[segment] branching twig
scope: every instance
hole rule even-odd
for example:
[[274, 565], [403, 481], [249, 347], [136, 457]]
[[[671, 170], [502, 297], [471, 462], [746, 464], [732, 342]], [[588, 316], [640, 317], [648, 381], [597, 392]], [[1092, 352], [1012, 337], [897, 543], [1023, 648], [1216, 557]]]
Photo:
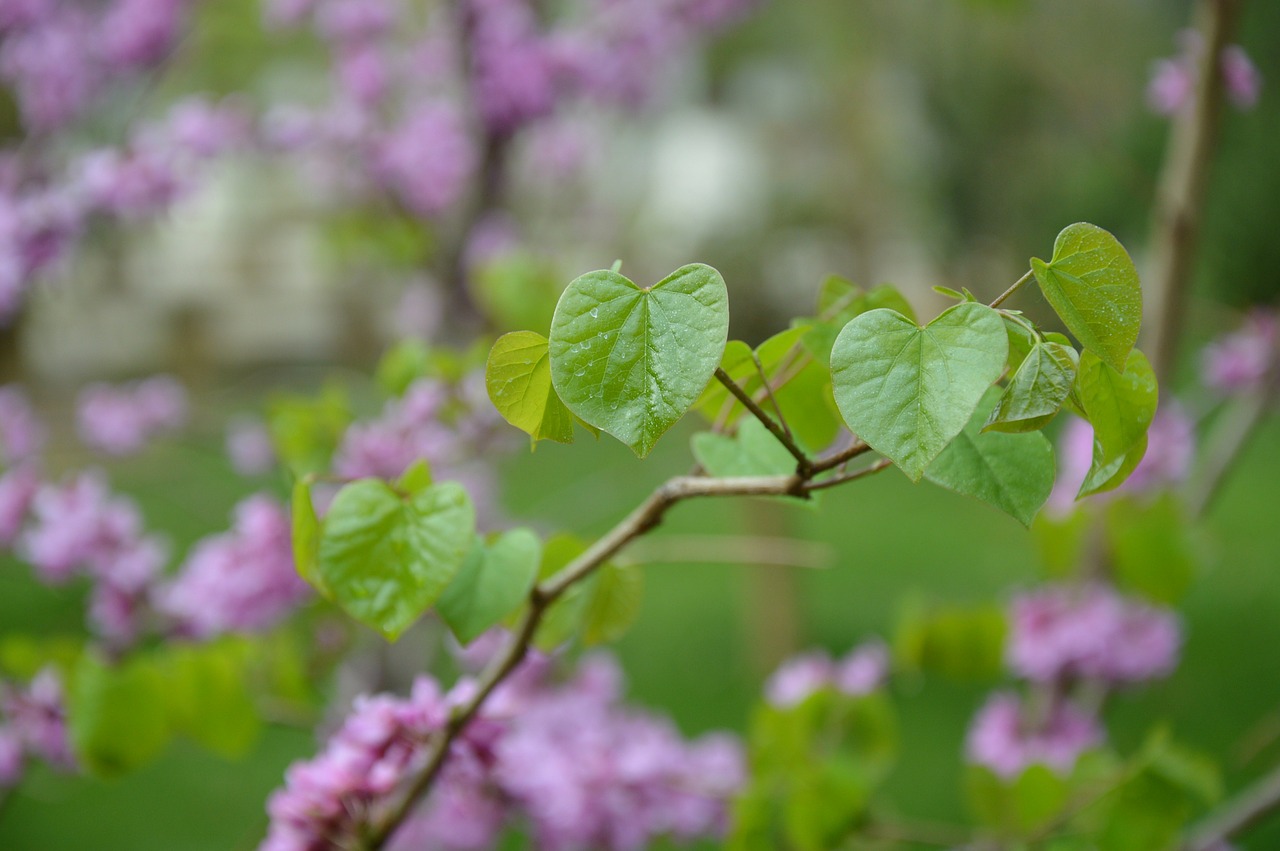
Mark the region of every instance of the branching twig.
[[758, 403], [721, 368], [717, 366], [715, 376], [739, 402], [745, 406], [773, 435], [797, 461], [797, 474], [804, 476], [808, 474], [812, 462], [794, 440], [788, 431], [784, 429], [760, 407]]

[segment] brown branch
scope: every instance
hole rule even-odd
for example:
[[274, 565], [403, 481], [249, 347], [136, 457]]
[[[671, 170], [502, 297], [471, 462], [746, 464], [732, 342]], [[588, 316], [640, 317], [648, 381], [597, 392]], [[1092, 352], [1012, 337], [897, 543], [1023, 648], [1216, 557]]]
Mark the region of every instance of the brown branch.
[[803, 492], [808, 493], [834, 487], [875, 474], [892, 465], [892, 461], [886, 458], [878, 461], [865, 468], [819, 481], [803, 484]]
[[1244, 0], [1197, 0], [1196, 27], [1204, 40], [1195, 95], [1188, 109], [1175, 119], [1158, 188], [1153, 223], [1151, 268], [1146, 287], [1148, 316], [1144, 349], [1149, 353], [1159, 381], [1165, 384], [1173, 375], [1198, 240], [1200, 223], [1225, 95], [1220, 55], [1233, 38]]
[[1183, 846], [1183, 851], [1210, 851], [1224, 843], [1238, 838], [1280, 810], [1280, 765], [1225, 804], [1220, 810], [1191, 831], [1189, 837]]

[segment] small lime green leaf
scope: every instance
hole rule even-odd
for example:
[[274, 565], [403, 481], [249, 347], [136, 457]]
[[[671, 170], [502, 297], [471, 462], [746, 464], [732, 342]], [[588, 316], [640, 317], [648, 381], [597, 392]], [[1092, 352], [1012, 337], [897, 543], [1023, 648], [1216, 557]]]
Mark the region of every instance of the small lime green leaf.
[[1028, 527], [1049, 496], [1054, 483], [1055, 465], [1052, 447], [1047, 438], [1039, 432], [1017, 433], [983, 432], [983, 426], [1000, 396], [999, 388], [991, 387], [963, 430], [927, 469], [925, 476], [929, 481], [961, 494], [979, 499], [1003, 511]]
[[1105, 528], [1113, 575], [1121, 588], [1161, 604], [1175, 604], [1182, 599], [1198, 571], [1197, 551], [1201, 548], [1193, 536], [1194, 529], [1180, 500], [1172, 494], [1166, 493], [1155, 499], [1117, 499], [1106, 506]]
[[927, 605], [917, 600], [909, 602], [899, 618], [894, 637], [894, 662], [905, 671], [936, 673], [960, 682], [988, 682], [999, 678], [1004, 670], [1004, 650], [1007, 622], [1004, 610], [997, 605]]
[[491, 401], [507, 422], [527, 433], [536, 441], [546, 438], [561, 443], [572, 443], [574, 417], [556, 394], [552, 384], [547, 340], [539, 334], [527, 330], [505, 334], [493, 345], [486, 369], [486, 385]]
[[1142, 300], [1138, 276], [1132, 260], [1114, 236], [1102, 229], [1088, 223], [1077, 223], [1069, 226], [1060, 233], [1055, 242], [1052, 260], [1048, 263], [1032, 258], [1031, 264], [1042, 292], [1067, 327], [1087, 349], [1094, 352], [1107, 364], [1117, 371], [1123, 371], [1130, 351], [1137, 341], [1142, 316]]
[[509, 251], [477, 265], [468, 276], [469, 288], [486, 315], [499, 330], [546, 328], [550, 324], [556, 302], [564, 282], [554, 263], [527, 251]]
[[412, 463], [404, 472], [396, 482], [396, 489], [403, 494], [414, 495], [431, 485], [433, 481], [429, 463], [424, 459], [420, 459]]
[[622, 259], [616, 259], [612, 265], [610, 271], [615, 274], [619, 274], [622, 267]]
[[541, 540], [530, 530], [521, 528], [508, 531], [487, 543], [477, 538], [461, 569], [436, 603], [438, 613], [461, 643], [467, 644], [512, 613], [525, 601], [535, 581], [542, 555]]
[[965, 294], [952, 288], [939, 285], [932, 286], [933, 291], [947, 298], [953, 299], [960, 302], [963, 302], [968, 300]]
[[640, 566], [606, 564], [599, 569], [594, 577], [583, 616], [583, 643], [588, 646], [615, 641], [628, 631], [640, 615], [644, 584], [644, 571]]
[[1094, 431], [1093, 462], [1079, 497], [1119, 487], [1140, 461], [1146, 449], [1146, 435], [1158, 406], [1158, 389], [1155, 376], [1145, 356], [1137, 349], [1130, 353], [1124, 373], [1118, 372], [1088, 350], [1081, 357], [1075, 389], [1081, 405]]
[[756, 476], [790, 474], [796, 467], [796, 460], [778, 440], [755, 418], [740, 421], [737, 435], [733, 437], [707, 432], [695, 434], [692, 439], [692, 450], [695, 458], [711, 475], [720, 477]]
[[160, 660], [165, 678], [167, 705], [173, 729], [211, 751], [227, 758], [241, 757], [249, 752], [257, 740], [262, 728], [262, 721], [254, 705], [247, 681], [250, 646], [240, 641], [226, 639], [213, 643], [198, 645], [171, 645]]
[[334, 598], [351, 616], [382, 633], [389, 641], [395, 639], [433, 605], [461, 567], [474, 537], [474, 510], [464, 488], [453, 482], [436, 483], [403, 500], [385, 481], [365, 479], [344, 486], [335, 497], [324, 524], [318, 551], [317, 573]]
[[951, 307], [923, 329], [897, 311], [879, 308], [854, 318], [840, 333], [831, 356], [835, 401], [846, 423], [858, 436], [900, 467], [915, 482], [929, 465], [964, 428], [988, 388], [1003, 372], [1008, 352], [1007, 336], [1000, 314], [988, 307], [971, 302]]
[[1007, 387], [982, 430], [1017, 433], [1040, 430], [1053, 419], [1064, 404], [1074, 385], [1078, 362], [1078, 354], [1074, 348], [1051, 342], [1035, 344], [1010, 380]]
[[119, 776], [141, 767], [158, 756], [173, 737], [166, 705], [168, 684], [162, 673], [148, 657], [136, 657], [117, 666], [110, 665], [96, 655], [87, 652], [81, 659], [74, 672], [69, 690], [69, 735], [79, 763], [93, 773], [105, 777]]
[[346, 392], [338, 385], [327, 385], [316, 398], [292, 395], [276, 397], [268, 403], [268, 423], [274, 448], [287, 467], [297, 476], [325, 472], [329, 469], [332, 456], [352, 420]]
[[296, 569], [300, 576], [327, 596], [329, 595], [316, 571], [320, 538], [320, 525], [311, 499], [310, 484], [306, 478], [298, 478], [294, 484], [291, 503], [292, 525], [292, 549]]
[[379, 361], [375, 373], [377, 383], [387, 394], [398, 397], [403, 395], [410, 385], [431, 372], [432, 364], [432, 352], [426, 345], [416, 340], [403, 340], [388, 350]]
[[719, 365], [726, 346], [729, 318], [727, 287], [720, 273], [708, 266], [695, 263], [681, 268], [649, 289], [642, 289], [621, 275], [607, 271], [590, 272], [572, 282], [561, 297], [553, 319], [549, 343], [552, 384], [566, 406], [577, 416], [619, 439], [641, 457], [646, 456], [660, 437], [696, 403]]

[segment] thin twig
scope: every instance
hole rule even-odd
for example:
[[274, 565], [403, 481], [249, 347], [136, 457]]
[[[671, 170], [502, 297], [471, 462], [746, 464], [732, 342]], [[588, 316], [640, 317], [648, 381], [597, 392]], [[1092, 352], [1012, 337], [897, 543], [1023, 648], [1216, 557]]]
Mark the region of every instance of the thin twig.
[[1218, 812], [1210, 816], [1199, 826], [1193, 829], [1183, 847], [1184, 851], [1210, 851], [1224, 843], [1238, 838], [1280, 810], [1280, 765], [1271, 771], [1225, 804]]
[[857, 457], [871, 450], [871, 446], [858, 438], [848, 447], [826, 458], [813, 462], [809, 472], [814, 476], [840, 466]]
[[717, 367], [714, 375], [729, 391], [740, 402], [763, 424], [797, 461], [797, 470], [799, 474], [806, 475], [810, 469], [811, 461], [802, 449], [797, 445], [792, 436], [761, 408], [758, 403], [721, 368]]
[[788, 437], [793, 437], [792, 432], [773, 391], [769, 378], [765, 373], [763, 366], [758, 355], [753, 351], [751, 357], [761, 379], [762, 385], [768, 399], [777, 415], [778, 422]]
[[990, 303], [989, 307], [997, 308], [1006, 300], [1019, 290], [1023, 286], [1034, 277], [1034, 270], [1029, 269], [1025, 274], [994, 300]]
[[831, 478], [804, 484], [803, 491], [809, 493], [838, 486], [879, 472], [892, 465], [892, 461], [886, 458], [878, 461], [865, 468], [855, 471], [838, 475]]

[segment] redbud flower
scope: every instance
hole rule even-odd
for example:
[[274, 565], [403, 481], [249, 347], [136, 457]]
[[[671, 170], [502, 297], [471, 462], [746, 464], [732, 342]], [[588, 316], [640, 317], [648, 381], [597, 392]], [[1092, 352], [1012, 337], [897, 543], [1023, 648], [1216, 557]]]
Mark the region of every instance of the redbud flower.
[[226, 432], [226, 450], [237, 473], [246, 476], [254, 476], [269, 472], [275, 465], [277, 460], [271, 436], [265, 424], [259, 418], [242, 416], [234, 419], [229, 423]]
[[36, 415], [24, 391], [16, 385], [0, 386], [0, 461], [10, 466], [31, 459], [38, 455], [45, 441], [45, 428]]
[[1241, 328], [1207, 346], [1203, 351], [1201, 363], [1201, 379], [1206, 386], [1221, 393], [1238, 393], [1251, 391], [1258, 388], [1280, 356], [1280, 323], [1274, 313], [1255, 311], [1248, 316]]
[[973, 720], [966, 741], [966, 755], [969, 762], [986, 767], [1002, 778], [1009, 780], [1016, 778], [1025, 768], [1035, 764], [1043, 765], [1060, 774], [1070, 773], [1081, 753], [1102, 743], [1105, 735], [1095, 720], [1065, 701], [1059, 701], [1050, 706], [1043, 719], [1028, 718], [1028, 709], [1014, 693], [998, 692], [991, 697]]
[[1243, 48], [1238, 45], [1233, 45], [1224, 49], [1221, 58], [1224, 81], [1228, 95], [1235, 106], [1243, 110], [1248, 110], [1256, 106], [1261, 90], [1261, 75]]

